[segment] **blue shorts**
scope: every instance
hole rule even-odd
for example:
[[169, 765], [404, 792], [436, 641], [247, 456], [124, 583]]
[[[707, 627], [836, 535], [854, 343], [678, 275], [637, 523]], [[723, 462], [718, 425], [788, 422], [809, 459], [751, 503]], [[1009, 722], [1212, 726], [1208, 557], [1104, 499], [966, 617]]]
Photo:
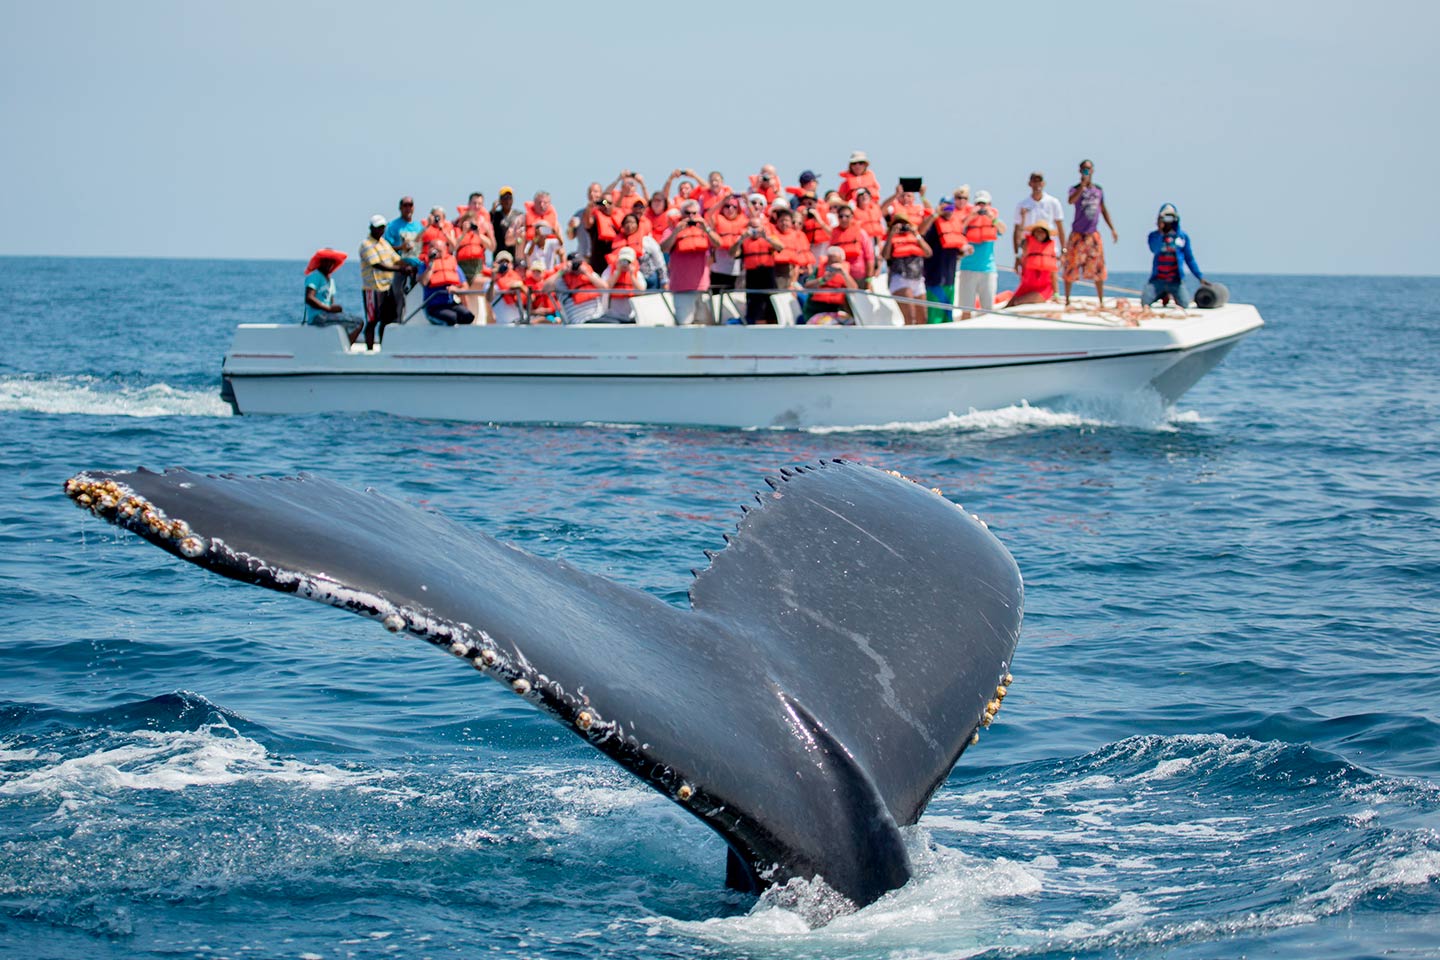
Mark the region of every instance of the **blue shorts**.
[[1183, 308], [1188, 308], [1191, 298], [1187, 289], [1182, 281], [1166, 282], [1167, 281], [1149, 280], [1143, 288], [1141, 295], [1141, 306], [1149, 306], [1158, 301], [1162, 295], [1168, 293]]

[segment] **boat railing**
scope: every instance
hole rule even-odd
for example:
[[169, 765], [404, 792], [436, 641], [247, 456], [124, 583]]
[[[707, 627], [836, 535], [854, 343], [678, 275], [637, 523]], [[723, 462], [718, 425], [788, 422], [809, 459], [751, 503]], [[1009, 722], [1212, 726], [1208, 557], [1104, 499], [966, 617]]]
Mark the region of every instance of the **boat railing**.
[[[951, 322], [959, 322], [973, 314], [1093, 327], [1121, 327], [1134, 325], [1132, 317], [1090, 306], [1066, 308], [1055, 302], [1032, 304], [1033, 310], [1019, 311], [1002, 306], [991, 308], [909, 297], [867, 287], [849, 288], [737, 288], [721, 290], [687, 291], [598, 287], [585, 287], [585, 292], [600, 295], [623, 293], [630, 301], [658, 300], [669, 320], [647, 325], [675, 325], [674, 295], [698, 294], [707, 311], [701, 325], [722, 325], [733, 322], [743, 323], [749, 297], [769, 297], [779, 325], [796, 325], [803, 312], [799, 297], [821, 293], [846, 296], [843, 311], [856, 326], [904, 326], [902, 312], [880, 304], [907, 304], [948, 313]], [[544, 296], [552, 297], [561, 307], [562, 317], [570, 295], [565, 291], [534, 290], [527, 288], [504, 291], [516, 297], [520, 325], [548, 323], [532, 316], [532, 300]], [[453, 292], [459, 297], [483, 297], [496, 292], [487, 287], [466, 287]], [[423, 304], [410, 311], [403, 322], [409, 322], [423, 310]], [[879, 313], [887, 314], [884, 320], [876, 320]], [[659, 313], [642, 308], [641, 312]], [[782, 317], [781, 310], [789, 311]]]

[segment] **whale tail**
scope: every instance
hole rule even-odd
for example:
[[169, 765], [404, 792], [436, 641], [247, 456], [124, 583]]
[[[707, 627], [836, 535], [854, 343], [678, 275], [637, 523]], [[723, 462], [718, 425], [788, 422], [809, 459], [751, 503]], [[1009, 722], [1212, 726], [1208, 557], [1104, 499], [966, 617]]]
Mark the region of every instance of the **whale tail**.
[[428, 640], [510, 687], [718, 832], [730, 845], [727, 882], [746, 889], [816, 875], [860, 906], [901, 885], [910, 875], [899, 827], [914, 823], [955, 762], [999, 708], [1021, 623], [1023, 588], [1014, 560], [982, 524], [934, 491], [871, 467], [833, 460], [780, 473], [692, 585], [690, 610], [506, 544], [370, 490], [360, 493], [324, 479], [204, 476], [184, 471], [79, 474], [66, 484], [67, 493], [83, 507], [184, 559], [231, 578], [335, 605]]

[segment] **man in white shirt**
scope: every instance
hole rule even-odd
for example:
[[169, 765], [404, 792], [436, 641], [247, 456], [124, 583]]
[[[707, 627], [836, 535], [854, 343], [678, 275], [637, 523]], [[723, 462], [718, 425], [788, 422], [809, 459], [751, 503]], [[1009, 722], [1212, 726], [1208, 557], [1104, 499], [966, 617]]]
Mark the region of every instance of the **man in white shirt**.
[[1063, 209], [1058, 198], [1044, 192], [1045, 178], [1039, 171], [1032, 173], [1029, 178], [1030, 194], [1016, 205], [1013, 239], [1014, 252], [1018, 257], [1021, 240], [1028, 235], [1030, 225], [1043, 221], [1053, 226], [1057, 257], [1062, 257], [1066, 241], [1063, 220]]

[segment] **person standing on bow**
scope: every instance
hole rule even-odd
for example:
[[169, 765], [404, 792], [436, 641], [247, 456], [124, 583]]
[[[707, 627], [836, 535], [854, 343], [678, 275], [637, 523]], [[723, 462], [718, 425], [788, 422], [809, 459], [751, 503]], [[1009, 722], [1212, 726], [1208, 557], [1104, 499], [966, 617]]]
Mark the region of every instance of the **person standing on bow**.
[[1099, 224], [1101, 217], [1110, 230], [1113, 242], [1118, 243], [1118, 236], [1105, 203], [1103, 188], [1093, 182], [1093, 161], [1083, 160], [1079, 167], [1080, 181], [1069, 189], [1068, 199], [1074, 210], [1070, 236], [1065, 248], [1063, 277], [1065, 305], [1070, 306], [1072, 284], [1080, 278], [1094, 283], [1099, 304], [1103, 308], [1103, 291], [1107, 273], [1103, 246], [1099, 230]]
[[1021, 249], [1020, 259], [1017, 263], [1016, 272], [1020, 274], [1020, 284], [1008, 301], [1008, 305], [1048, 302], [1054, 294], [1055, 277], [1058, 267], [1055, 241], [1052, 237], [1049, 224], [1044, 221], [1038, 221], [1031, 225]]
[[1195, 261], [1190, 237], [1181, 229], [1178, 211], [1172, 203], [1165, 203], [1160, 207], [1157, 217], [1157, 229], [1149, 233], [1148, 244], [1153, 256], [1152, 271], [1141, 293], [1141, 306], [1149, 306], [1158, 301], [1164, 304], [1171, 301], [1181, 309], [1189, 308], [1190, 294], [1183, 282], [1183, 270], [1186, 266], [1200, 283], [1208, 285]]
[[994, 248], [997, 240], [1006, 230], [1006, 226], [999, 218], [988, 191], [980, 190], [975, 195], [975, 202], [971, 212], [964, 222], [964, 237], [972, 252], [961, 256], [957, 289], [958, 302], [962, 309], [959, 320], [968, 320], [977, 299], [981, 308], [988, 311], [993, 309], [997, 286], [997, 267]]
[[1044, 191], [1045, 181], [1043, 173], [1036, 171], [1029, 176], [1030, 193], [1018, 203], [1015, 212], [1015, 231], [1012, 242], [1018, 263], [1022, 242], [1029, 234], [1030, 226], [1043, 220], [1050, 228], [1059, 253], [1063, 253], [1065, 242], [1063, 210], [1058, 199]]

